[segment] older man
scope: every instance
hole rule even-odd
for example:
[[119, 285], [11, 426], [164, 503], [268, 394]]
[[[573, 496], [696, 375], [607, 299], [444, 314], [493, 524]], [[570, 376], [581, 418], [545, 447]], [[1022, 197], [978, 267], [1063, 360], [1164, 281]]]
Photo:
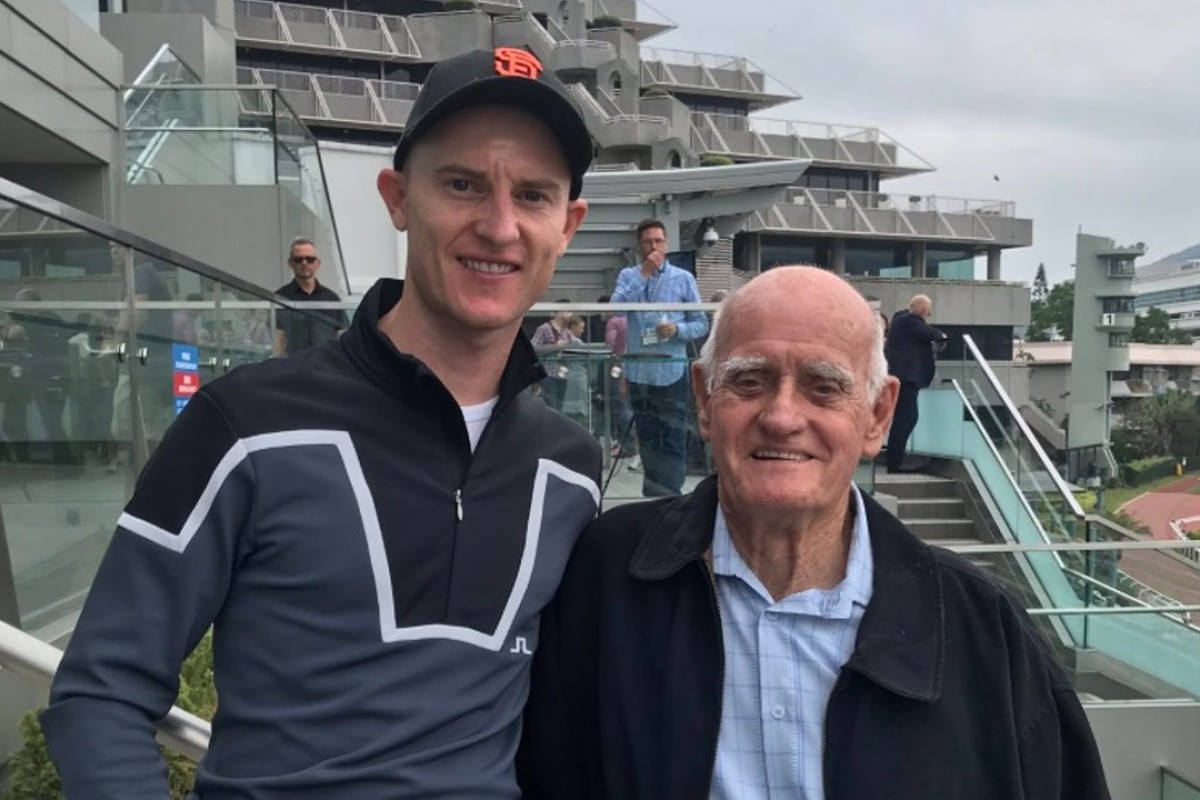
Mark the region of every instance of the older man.
[[580, 196], [593, 145], [582, 117], [564, 86], [525, 49], [470, 52], [441, 62], [426, 77], [393, 160], [376, 181], [392, 225], [408, 235], [406, 280], [380, 280], [365, 297], [345, 335], [287, 358], [246, 366], [205, 385], [186, 407], [147, 466], [114, 535], [55, 680], [42, 724], [69, 800], [168, 800], [167, 774], [153, 731], [176, 697], [180, 663], [211, 625], [219, 705], [209, 751], [198, 767], [195, 795], [206, 800], [396, 800], [411, 798], [517, 799], [515, 757], [541, 609], [552, 597], [578, 533], [596, 513], [601, 456], [596, 440], [526, 391], [544, 374], [520, 328], [523, 316], [545, 291], [588, 206]]
[[935, 370], [933, 347], [947, 338], [943, 332], [928, 324], [932, 311], [932, 300], [924, 294], [917, 294], [910, 300], [907, 309], [897, 313], [888, 325], [885, 352], [890, 374], [898, 379], [900, 387], [893, 420], [887, 441], [886, 464], [890, 473], [919, 471], [924, 464], [907, 462], [905, 458], [907, 443], [918, 421], [918, 391], [931, 385]]
[[609, 510], [584, 533], [555, 602], [544, 616], [518, 771], [527, 798], [652, 800], [794, 798], [950, 798], [965, 800], [1076, 800], [1108, 797], [1093, 738], [1072, 687], [1021, 609], [974, 567], [949, 552], [926, 545], [851, 483], [857, 460], [878, 454], [897, 397], [897, 381], [886, 374], [879, 327], [868, 305], [841, 278], [813, 268], [779, 268], [758, 278], [728, 298], [692, 377], [702, 435], [711, 441], [717, 471], [689, 496]]

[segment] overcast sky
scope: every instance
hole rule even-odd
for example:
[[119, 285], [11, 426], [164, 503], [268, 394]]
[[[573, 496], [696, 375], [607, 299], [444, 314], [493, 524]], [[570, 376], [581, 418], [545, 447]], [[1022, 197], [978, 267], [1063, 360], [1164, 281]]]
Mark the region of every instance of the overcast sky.
[[1120, 244], [1144, 241], [1150, 248], [1145, 264], [1200, 241], [1200, 0], [738, 0], [650, 0], [652, 6], [680, 26], [645, 45], [746, 56], [804, 99], [759, 114], [775, 118], [876, 126], [936, 166], [937, 172], [884, 183], [887, 191], [1016, 201], [1017, 215], [1034, 219], [1033, 246], [1004, 252], [1003, 278], [1030, 281], [1039, 262], [1045, 262], [1051, 283], [1071, 277], [1076, 230], [1110, 236]]

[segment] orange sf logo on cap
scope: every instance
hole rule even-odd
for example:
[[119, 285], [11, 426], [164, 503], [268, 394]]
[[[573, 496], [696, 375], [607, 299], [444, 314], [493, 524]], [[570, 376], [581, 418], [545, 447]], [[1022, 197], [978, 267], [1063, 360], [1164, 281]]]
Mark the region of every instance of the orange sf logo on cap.
[[542, 63], [531, 53], [523, 49], [504, 47], [494, 49], [494, 68], [497, 75], [508, 77], [519, 77], [537, 80], [544, 69]]

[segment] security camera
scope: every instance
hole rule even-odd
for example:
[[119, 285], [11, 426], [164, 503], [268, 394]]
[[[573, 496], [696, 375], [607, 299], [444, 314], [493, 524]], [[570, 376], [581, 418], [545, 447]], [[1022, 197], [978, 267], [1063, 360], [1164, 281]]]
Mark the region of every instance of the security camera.
[[710, 227], [704, 231], [702, 239], [705, 246], [712, 246], [720, 241], [720, 236], [714, 228]]

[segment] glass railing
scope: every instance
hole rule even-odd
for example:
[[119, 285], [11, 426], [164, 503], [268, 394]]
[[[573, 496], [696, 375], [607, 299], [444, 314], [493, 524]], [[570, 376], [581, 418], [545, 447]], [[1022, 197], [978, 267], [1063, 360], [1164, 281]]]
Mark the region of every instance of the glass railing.
[[279, 186], [287, 192], [281, 200], [281, 229], [311, 238], [335, 271], [343, 288], [348, 291], [349, 281], [329, 194], [318, 141], [277, 90], [271, 87], [136, 84], [127, 91], [125, 135], [129, 166], [127, 177], [129, 183], [170, 185]]
[[169, 46], [164, 44], [123, 94], [124, 118], [125, 123], [126, 179], [128, 183], [151, 182], [156, 176], [152, 163], [168, 134], [178, 123], [179, 110], [171, 107], [172, 96], [160, 91], [163, 87], [200, 84], [200, 78], [179, 59]]
[[1193, 781], [1183, 777], [1170, 768], [1164, 767], [1161, 770], [1161, 800], [1200, 800], [1200, 781]]
[[0, 180], [0, 423], [0, 564], [10, 564], [12, 575], [0, 575], [0, 618], [52, 640], [79, 608], [136, 477], [168, 425], [199, 386], [239, 364], [271, 357], [275, 325], [281, 314], [299, 315], [313, 325], [328, 324], [325, 318], [289, 308], [265, 290], [168, 251], [12, 183]]
[[966, 550], [1040, 619], [1053, 639], [1067, 649], [1094, 651], [1139, 671], [1157, 694], [1200, 696], [1200, 628], [1193, 624], [1193, 613], [1200, 608], [1200, 566], [1184, 557], [1174, 545], [1187, 543], [1147, 541], [1100, 516], [1087, 514], [1040, 446], [970, 337], [964, 337], [968, 360], [941, 369], [942, 386], [920, 393], [921, 421], [911, 443], [917, 452], [960, 460], [970, 470], [999, 532], [996, 544]]

